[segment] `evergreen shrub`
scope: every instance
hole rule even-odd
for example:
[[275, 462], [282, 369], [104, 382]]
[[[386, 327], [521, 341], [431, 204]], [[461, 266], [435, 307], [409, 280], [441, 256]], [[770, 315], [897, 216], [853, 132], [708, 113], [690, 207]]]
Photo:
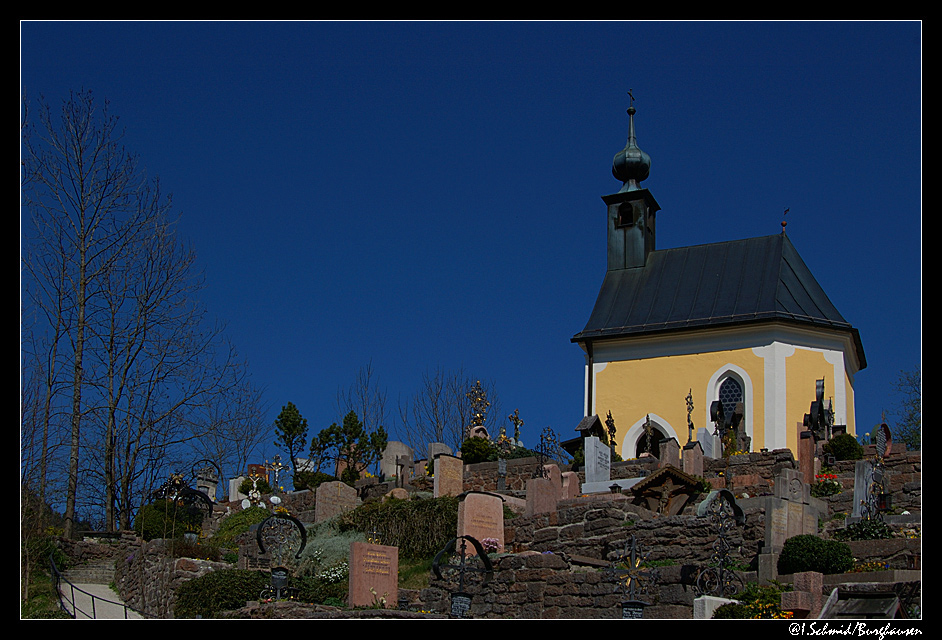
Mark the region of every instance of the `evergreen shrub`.
[[298, 491], [306, 489], [315, 491], [319, 485], [325, 482], [338, 481], [338, 477], [319, 471], [299, 471], [294, 474], [293, 481], [294, 488]]
[[174, 618], [211, 618], [223, 611], [238, 609], [244, 606], [247, 601], [258, 600], [261, 593], [272, 581], [269, 573], [254, 570], [225, 569], [209, 573], [181, 584], [176, 593], [177, 599], [174, 608]]
[[462, 459], [465, 464], [472, 464], [496, 460], [498, 455], [498, 449], [491, 441], [485, 438], [477, 437], [472, 437], [467, 439], [462, 443], [461, 448]]
[[421, 558], [433, 556], [456, 536], [457, 525], [458, 499], [452, 495], [437, 498], [401, 500], [392, 499], [387, 501], [366, 503], [340, 516], [339, 527], [341, 531], [355, 530], [368, 534], [376, 533], [382, 544], [399, 547], [399, 556], [405, 558]]
[[712, 618], [717, 619], [778, 619], [791, 617], [790, 612], [783, 612], [780, 607], [781, 593], [791, 590], [789, 586], [776, 583], [763, 586], [753, 583], [748, 583], [742, 591], [735, 596], [736, 602], [722, 605], [715, 610]]
[[255, 483], [251, 478], [246, 478], [240, 483], [239, 490], [239, 494], [248, 495], [255, 488], [263, 495], [272, 493], [273, 490], [268, 481], [263, 478], [259, 478]]
[[800, 534], [786, 540], [778, 559], [778, 574], [788, 574], [811, 571], [827, 574], [843, 573], [848, 571], [855, 565], [850, 547], [846, 543], [835, 540], [825, 540], [812, 534]]
[[836, 436], [822, 446], [824, 453], [833, 455], [837, 461], [846, 460], [859, 460], [863, 458], [863, 448], [853, 435], [846, 433]]
[[270, 516], [271, 512], [261, 507], [253, 506], [247, 509], [232, 513], [222, 520], [216, 532], [209, 541], [213, 544], [223, 548], [232, 548], [235, 544], [235, 539], [241, 534], [249, 530], [252, 525], [260, 523]]
[[201, 511], [180, 505], [171, 500], [158, 500], [141, 508], [136, 515], [134, 526], [134, 531], [146, 541], [162, 538], [180, 538], [186, 533], [200, 533], [203, 516]]
[[888, 539], [892, 537], [892, 530], [884, 521], [871, 518], [872, 519], [863, 519], [848, 525], [843, 529], [837, 530], [834, 534], [835, 538], [842, 540], [849, 540], [854, 541], [863, 540]]

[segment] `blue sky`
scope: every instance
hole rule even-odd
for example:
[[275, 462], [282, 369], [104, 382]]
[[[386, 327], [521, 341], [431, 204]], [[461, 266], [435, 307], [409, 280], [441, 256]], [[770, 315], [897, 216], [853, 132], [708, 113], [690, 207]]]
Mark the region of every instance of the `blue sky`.
[[21, 89], [54, 105], [72, 89], [90, 89], [110, 103], [126, 129], [126, 144], [173, 195], [183, 234], [196, 250], [207, 281], [202, 300], [250, 364], [254, 381], [265, 389], [271, 421], [288, 400], [296, 404], [315, 432], [337, 420], [335, 396], [369, 362], [392, 407], [418, 391], [423, 372], [433, 368], [459, 369], [494, 383], [504, 412], [520, 409], [525, 444], [533, 446], [546, 425], [568, 439], [582, 416], [584, 358], [570, 338], [584, 327], [605, 272], [605, 209], [600, 197], [620, 189], [611, 172], [611, 158], [626, 144], [628, 89], [635, 97], [638, 144], [653, 160], [646, 186], [659, 201], [658, 249], [779, 233], [785, 207], [790, 239], [843, 316], [860, 331], [869, 366], [856, 377], [858, 429], [870, 428], [895, 403], [891, 388], [900, 371], [921, 363], [922, 24], [911, 22], [176, 22], [21, 22]]

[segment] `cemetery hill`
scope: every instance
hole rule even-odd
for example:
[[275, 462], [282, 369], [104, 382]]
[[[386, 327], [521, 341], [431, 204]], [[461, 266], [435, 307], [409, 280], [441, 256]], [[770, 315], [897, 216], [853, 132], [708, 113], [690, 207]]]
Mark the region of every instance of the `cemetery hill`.
[[60, 615], [84, 617], [76, 595], [94, 584], [113, 584], [112, 600], [143, 618], [657, 619], [766, 618], [800, 621], [804, 630], [843, 629], [852, 618], [864, 631], [886, 627], [883, 636], [909, 630], [921, 616], [921, 448], [906, 446], [884, 423], [864, 434], [854, 408], [854, 377], [868, 365], [859, 332], [836, 310], [783, 229], [770, 236], [659, 250], [655, 241], [659, 203], [643, 184], [652, 160], [639, 146], [633, 102], [627, 110], [627, 144], [614, 155], [612, 173], [621, 187], [604, 196], [593, 223], [606, 230], [606, 245], [590, 248], [607, 257], [600, 289], [583, 328], [568, 338], [584, 357], [583, 419], [557, 433], [548, 427], [523, 445], [520, 412], [494, 417], [486, 384], [457, 377], [450, 397], [453, 419], [437, 431], [416, 429], [397, 442], [371, 417], [368, 403], [353, 404], [341, 422], [312, 435], [300, 408], [288, 402], [274, 424], [281, 454], [270, 460], [248, 460], [236, 477], [225, 477], [211, 454], [185, 462], [168, 477], [158, 478], [130, 521], [112, 531], [70, 530], [64, 535], [30, 533], [31, 571], [51, 571]]

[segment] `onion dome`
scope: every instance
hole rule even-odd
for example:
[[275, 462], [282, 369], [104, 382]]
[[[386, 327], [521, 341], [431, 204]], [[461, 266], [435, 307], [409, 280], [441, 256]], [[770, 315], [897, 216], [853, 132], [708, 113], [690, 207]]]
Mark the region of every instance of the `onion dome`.
[[639, 183], [648, 177], [651, 164], [650, 157], [637, 146], [633, 117], [636, 111], [632, 105], [627, 110], [629, 117], [629, 134], [626, 146], [614, 156], [612, 172], [614, 177], [624, 183], [621, 192], [641, 189]]

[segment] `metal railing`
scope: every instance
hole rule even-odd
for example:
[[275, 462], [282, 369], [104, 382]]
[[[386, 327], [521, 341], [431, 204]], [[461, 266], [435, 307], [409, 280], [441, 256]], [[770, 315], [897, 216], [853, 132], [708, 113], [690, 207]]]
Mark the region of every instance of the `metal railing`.
[[[118, 607], [122, 609], [124, 619], [130, 619], [129, 612], [133, 612], [143, 617], [149, 616], [123, 603], [96, 596], [78, 587], [62, 575], [55, 563], [54, 559], [50, 554], [50, 565], [53, 584], [57, 594], [60, 608], [68, 614], [72, 619], [86, 618], [95, 620], [98, 616], [98, 610], [102, 604], [107, 608]], [[81, 609], [76, 602], [76, 593], [89, 597], [91, 612]], [[68, 585], [67, 594], [63, 588], [63, 583]]]

